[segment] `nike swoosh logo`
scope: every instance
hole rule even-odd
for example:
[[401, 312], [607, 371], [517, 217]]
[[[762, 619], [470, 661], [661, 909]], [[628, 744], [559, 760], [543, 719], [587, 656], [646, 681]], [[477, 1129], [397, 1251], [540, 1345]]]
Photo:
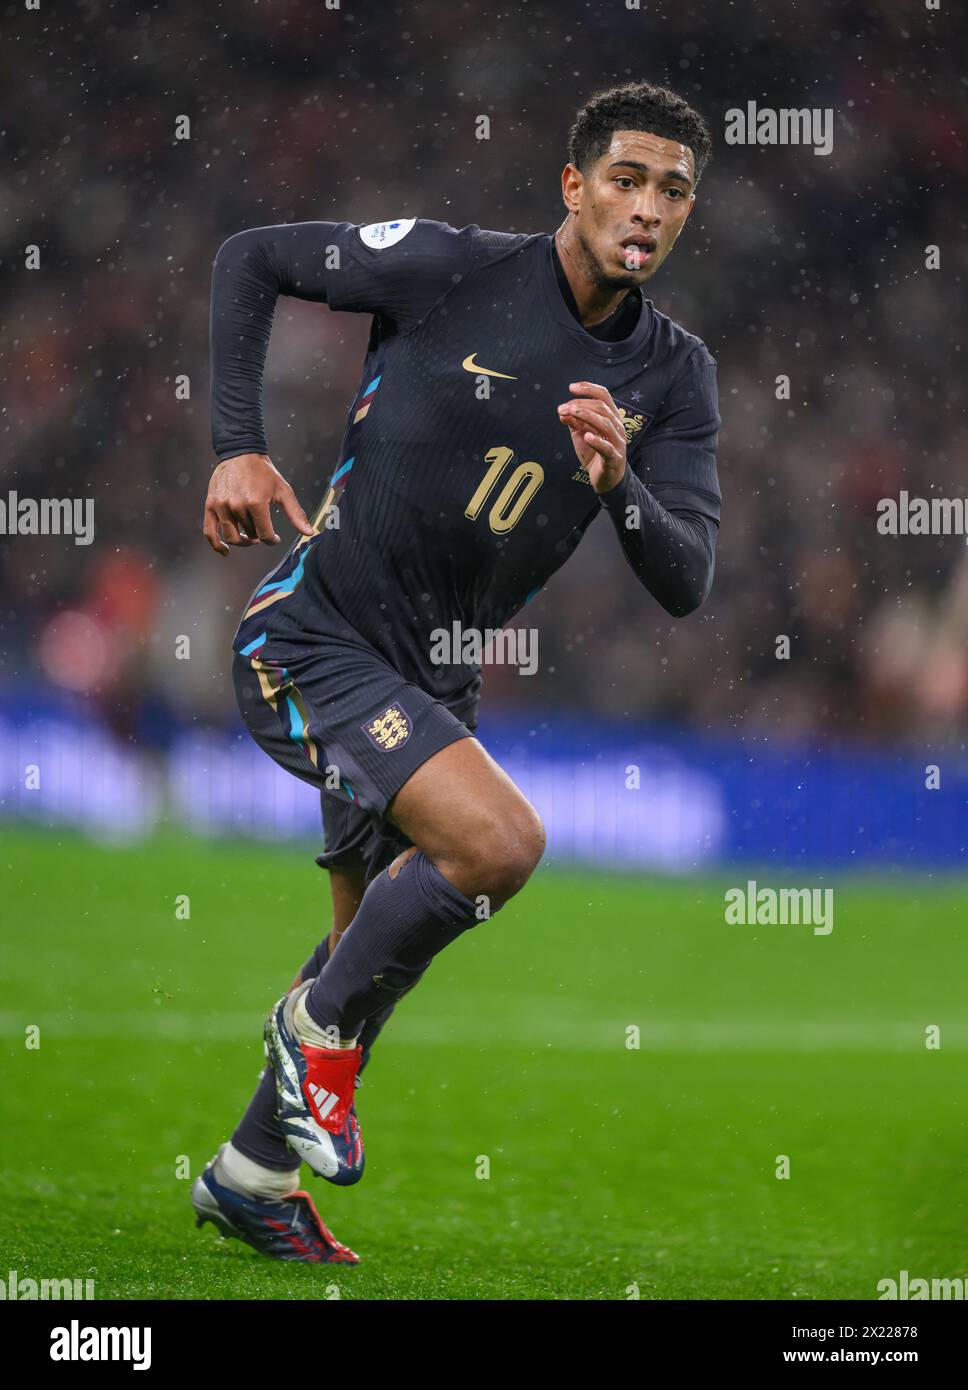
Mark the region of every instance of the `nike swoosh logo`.
[[518, 379], [517, 377], [480, 366], [473, 361], [477, 353], [473, 353], [464, 359], [462, 364], [463, 368], [473, 373], [514, 380]]

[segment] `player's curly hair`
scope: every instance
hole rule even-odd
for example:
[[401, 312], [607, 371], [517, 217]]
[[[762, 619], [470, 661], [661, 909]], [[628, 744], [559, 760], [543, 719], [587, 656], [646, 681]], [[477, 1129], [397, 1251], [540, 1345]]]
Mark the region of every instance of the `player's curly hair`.
[[579, 110], [569, 133], [568, 146], [569, 160], [582, 172], [606, 152], [613, 133], [617, 130], [635, 130], [644, 131], [685, 144], [694, 156], [697, 183], [711, 154], [712, 144], [709, 130], [702, 116], [682, 98], [668, 89], [642, 81], [623, 84], [595, 93]]

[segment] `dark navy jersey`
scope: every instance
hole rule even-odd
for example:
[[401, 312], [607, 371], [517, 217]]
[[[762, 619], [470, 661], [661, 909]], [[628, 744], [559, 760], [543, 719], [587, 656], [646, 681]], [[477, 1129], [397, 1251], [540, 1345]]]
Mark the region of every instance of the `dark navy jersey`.
[[[605, 509], [635, 574], [672, 614], [686, 614], [703, 601], [711, 583], [721, 500], [714, 457], [719, 421], [714, 361], [702, 342], [655, 309], [635, 288], [616, 319], [632, 332], [616, 341], [581, 326], [559, 283], [552, 236], [496, 232], [420, 219], [367, 226], [317, 221], [240, 232], [222, 245], [214, 263], [211, 319], [213, 444], [219, 461], [248, 452], [270, 453], [262, 417], [262, 377], [277, 296], [290, 295], [373, 317], [360, 388], [348, 411], [343, 443], [315, 522], [320, 534], [300, 540], [253, 595], [236, 638], [236, 650], [254, 653], [269, 633], [298, 643], [329, 636], [373, 647], [403, 675], [444, 699], [479, 682], [479, 669], [432, 663], [435, 628], [499, 628], [510, 620], [569, 557], [596, 516]], [[574, 398], [568, 383], [585, 380], [605, 386], [624, 416], [629, 460], [623, 481], [608, 493], [595, 494], [556, 406]]]

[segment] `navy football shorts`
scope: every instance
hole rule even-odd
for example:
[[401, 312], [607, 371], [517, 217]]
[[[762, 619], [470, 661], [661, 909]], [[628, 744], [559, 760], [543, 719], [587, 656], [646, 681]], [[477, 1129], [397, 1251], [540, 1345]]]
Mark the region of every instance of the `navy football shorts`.
[[479, 696], [463, 694], [451, 707], [405, 679], [375, 652], [327, 638], [297, 643], [271, 636], [254, 652], [234, 656], [233, 675], [240, 712], [252, 737], [280, 766], [320, 789], [325, 851], [316, 859], [321, 867], [365, 871], [367, 880], [378, 873], [412, 842], [385, 817], [388, 804], [417, 768], [446, 745], [474, 734]]

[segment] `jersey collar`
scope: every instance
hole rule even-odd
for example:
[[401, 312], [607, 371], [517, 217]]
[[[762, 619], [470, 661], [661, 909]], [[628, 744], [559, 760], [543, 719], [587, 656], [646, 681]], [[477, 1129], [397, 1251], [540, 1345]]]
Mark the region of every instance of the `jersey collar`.
[[629, 337], [612, 342], [604, 341], [587, 332], [575, 318], [564, 299], [555, 274], [553, 251], [553, 234], [543, 237], [544, 244], [541, 248], [541, 280], [546, 303], [555, 321], [580, 345], [583, 352], [604, 362], [619, 363], [640, 354], [652, 331], [653, 323], [653, 304], [642, 296], [642, 308], [635, 328]]

